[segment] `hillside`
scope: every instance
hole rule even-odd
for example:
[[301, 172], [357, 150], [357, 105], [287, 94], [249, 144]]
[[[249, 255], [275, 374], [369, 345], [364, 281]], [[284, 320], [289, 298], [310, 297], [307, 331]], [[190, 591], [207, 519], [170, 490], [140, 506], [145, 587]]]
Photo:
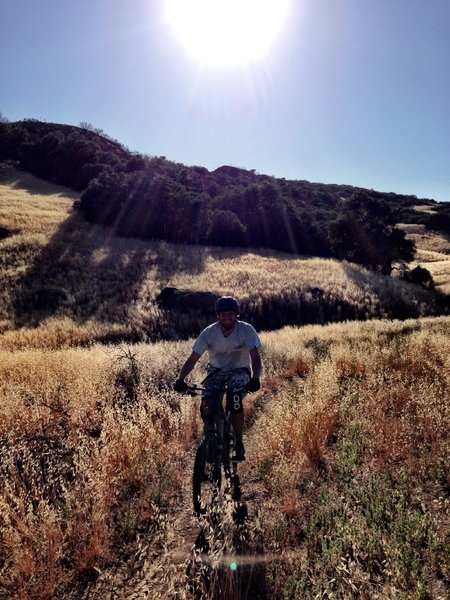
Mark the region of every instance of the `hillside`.
[[[110, 228], [86, 222], [73, 207], [80, 194], [10, 167], [2, 168], [0, 179], [0, 597], [50, 600], [152, 597], [156, 600], [252, 598], [262, 600], [330, 598], [441, 599], [448, 597], [450, 576], [448, 512], [449, 492], [450, 316], [434, 316], [445, 309], [445, 298], [437, 292], [339, 260], [288, 254], [270, 250], [183, 245], [115, 236]], [[224, 499], [217, 510], [200, 521], [192, 516], [190, 484], [193, 454], [202, 426], [195, 402], [175, 394], [170, 386], [193, 341], [181, 339], [197, 333], [212, 317], [202, 310], [164, 310], [155, 300], [166, 286], [235, 294], [244, 301], [244, 316], [266, 331], [262, 332], [264, 370], [261, 390], [245, 399], [247, 462], [241, 467], [242, 500], [236, 504]], [[414, 238], [422, 266], [439, 265], [438, 287], [450, 285], [448, 239], [416, 223], [404, 222], [401, 228]], [[202, 360], [191, 380], [200, 382], [206, 365]]]
[[417, 198], [368, 190], [345, 185], [331, 185], [280, 179], [225, 165], [211, 172], [200, 166], [190, 167], [172, 162], [164, 157], [149, 157], [130, 152], [119, 143], [88, 127], [77, 127], [26, 120], [21, 122], [0, 124], [0, 159], [18, 160], [22, 168], [46, 180], [67, 186], [81, 192], [78, 208], [85, 219], [92, 223], [105, 225], [121, 235], [147, 239], [160, 239], [174, 243], [272, 249], [295, 254], [336, 258], [360, 264], [374, 271], [390, 274], [397, 262], [404, 264], [412, 260], [415, 246], [396, 225], [400, 222], [419, 223], [448, 234], [450, 230], [448, 203], [437, 203], [431, 200], [421, 200], [421, 204], [429, 208], [430, 212], [416, 212]]
[[[188, 310], [163, 310], [155, 300], [167, 285], [179, 288], [233, 294], [242, 299], [243, 315], [259, 329], [275, 329], [288, 324], [324, 323], [338, 320], [380, 318], [404, 318], [438, 314], [446, 310], [445, 297], [419, 286], [371, 272], [357, 265], [331, 259], [300, 257], [277, 252], [168, 244], [160, 241], [145, 241], [114, 236], [108, 228], [87, 223], [72, 206], [78, 195], [14, 169], [4, 169], [0, 186], [0, 226], [10, 234], [0, 241], [2, 274], [0, 326], [0, 346], [30, 345], [55, 347], [92, 341], [92, 336], [100, 341], [178, 339], [197, 334], [214, 316], [212, 305], [209, 311], [195, 306]], [[441, 285], [448, 284], [448, 272], [442, 276]], [[449, 251], [442, 238], [439, 251]]]
[[[449, 279], [450, 265], [450, 235], [428, 229], [422, 224], [403, 224], [399, 226], [405, 231], [407, 237], [414, 241], [417, 250], [411, 267], [413, 268], [419, 264], [426, 268], [431, 274], [435, 283], [442, 292], [448, 295], [450, 294], [450, 283]], [[417, 207], [419, 212], [424, 207]]]

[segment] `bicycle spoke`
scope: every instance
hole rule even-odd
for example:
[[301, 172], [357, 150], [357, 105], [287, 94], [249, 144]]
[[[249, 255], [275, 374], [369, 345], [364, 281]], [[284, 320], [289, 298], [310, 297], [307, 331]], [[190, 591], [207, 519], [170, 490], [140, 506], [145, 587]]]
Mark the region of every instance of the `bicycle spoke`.
[[221, 461], [217, 449], [217, 436], [214, 434], [205, 436], [200, 443], [195, 458], [193, 478], [193, 495], [194, 509], [197, 514], [204, 514], [212, 505], [217, 497], [220, 486], [221, 474]]

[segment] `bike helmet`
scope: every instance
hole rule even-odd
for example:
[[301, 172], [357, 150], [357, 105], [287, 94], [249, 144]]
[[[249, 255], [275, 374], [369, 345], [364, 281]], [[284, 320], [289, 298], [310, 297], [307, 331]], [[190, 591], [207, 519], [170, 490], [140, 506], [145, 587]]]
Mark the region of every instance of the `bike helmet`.
[[217, 313], [225, 311], [233, 311], [238, 315], [240, 307], [238, 300], [231, 296], [221, 296], [217, 301], [215, 307]]

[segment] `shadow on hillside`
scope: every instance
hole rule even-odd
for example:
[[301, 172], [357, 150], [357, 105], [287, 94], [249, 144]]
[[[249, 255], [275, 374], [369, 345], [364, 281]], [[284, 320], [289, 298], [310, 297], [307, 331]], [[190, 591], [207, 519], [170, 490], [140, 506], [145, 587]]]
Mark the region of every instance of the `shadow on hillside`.
[[343, 262], [343, 268], [346, 274], [359, 288], [367, 289], [366, 300], [360, 311], [360, 318], [366, 319], [375, 318], [405, 319], [448, 314], [448, 301], [439, 290], [428, 290], [418, 285], [402, 281], [394, 277], [366, 271], [350, 263]]
[[[17, 327], [36, 326], [51, 316], [68, 316], [80, 324], [88, 320], [125, 326], [133, 339], [139, 340], [146, 336], [152, 339], [178, 339], [195, 335], [215, 317], [212, 306], [210, 316], [202, 308], [163, 310], [154, 302], [162, 289], [170, 284], [174, 276], [179, 273], [195, 276], [203, 273], [207, 257], [234, 259], [248, 253], [273, 257], [274, 251], [261, 249], [223, 248], [173, 245], [163, 241], [146, 241], [115, 236], [110, 228], [88, 224], [78, 212], [73, 211], [34, 259], [32, 264], [11, 289], [13, 318]], [[365, 273], [354, 265], [343, 263], [346, 274], [358, 287], [368, 290], [364, 302], [339, 297], [325, 288], [309, 288], [296, 295], [277, 293], [251, 299], [247, 306], [243, 305], [242, 318], [249, 321], [259, 330], [277, 329], [286, 325], [321, 324], [346, 320], [359, 320], [387, 316], [391, 318], [409, 318], [429, 314], [443, 314], [436, 299], [437, 295], [413, 286], [371, 273]], [[59, 188], [14, 169], [10, 185], [36, 193], [58, 194]], [[275, 253], [279, 258], [297, 260], [299, 256]]]
[[[69, 316], [80, 324], [92, 318], [100, 322], [120, 324], [136, 329], [136, 338], [141, 340], [143, 331], [138, 331], [146, 321], [145, 314], [137, 322], [133, 315], [139, 305], [139, 311], [151, 310], [154, 299], [172, 276], [179, 272], [197, 274], [203, 270], [206, 250], [200, 248], [185, 254], [178, 252], [176, 248], [164, 243], [148, 242], [115, 236], [109, 228], [89, 225], [77, 212], [72, 212], [33, 261], [31, 266], [16, 284], [13, 307], [16, 326], [36, 326], [51, 316]], [[148, 319], [149, 329], [145, 334], [159, 338], [159, 333], [150, 328], [158, 328], [154, 315]]]
[[161, 289], [170, 283], [171, 278], [180, 273], [186, 273], [194, 275], [199, 274], [203, 272], [206, 259], [209, 254], [208, 249], [202, 246], [188, 246], [189, 250], [187, 252], [185, 247], [174, 244], [170, 244], [163, 241], [142, 242], [158, 246], [157, 255], [157, 261], [155, 262], [156, 278]]
[[22, 171], [8, 163], [0, 165], [0, 184], [9, 185], [14, 189], [24, 190], [29, 193], [47, 196], [59, 195], [66, 198], [70, 198], [74, 200], [79, 198], [79, 194], [61, 186], [45, 181], [34, 176], [29, 173]]

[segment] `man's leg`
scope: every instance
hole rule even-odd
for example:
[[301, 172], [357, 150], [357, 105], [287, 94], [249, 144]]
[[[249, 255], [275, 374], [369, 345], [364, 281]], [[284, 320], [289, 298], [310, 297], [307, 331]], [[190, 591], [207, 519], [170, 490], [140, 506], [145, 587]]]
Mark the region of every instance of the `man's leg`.
[[[233, 458], [237, 460], [245, 460], [245, 450], [243, 442], [244, 416], [242, 401], [242, 397], [241, 395], [238, 402], [233, 402], [233, 398], [229, 399], [233, 408], [231, 416], [231, 422], [235, 437], [235, 444]], [[249, 380], [250, 376], [246, 369], [235, 369], [229, 379], [228, 384], [230, 388], [243, 388]]]
[[223, 386], [220, 370], [215, 369], [210, 371], [202, 383], [205, 390], [202, 395], [201, 414], [204, 424], [204, 431], [215, 428], [215, 421], [218, 414], [223, 413], [223, 409], [221, 399], [221, 390]]
[[241, 440], [242, 441], [244, 422], [244, 414], [242, 411], [241, 413], [235, 414], [232, 415], [231, 421], [234, 433], [237, 440]]

